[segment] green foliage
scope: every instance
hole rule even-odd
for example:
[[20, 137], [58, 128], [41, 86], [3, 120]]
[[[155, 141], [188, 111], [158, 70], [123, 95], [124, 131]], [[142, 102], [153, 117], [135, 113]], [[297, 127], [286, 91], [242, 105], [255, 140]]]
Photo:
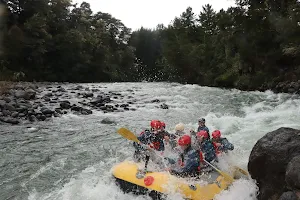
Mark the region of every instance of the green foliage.
[[[155, 69], [155, 73], [164, 72], [163, 79], [182, 82], [198, 83], [204, 85], [223, 87], [235, 87], [243, 89], [258, 89], [262, 86], [273, 86], [280, 81], [291, 81], [300, 76], [300, 50], [299, 46], [300, 38], [300, 2], [295, 0], [270, 1], [238, 0], [236, 7], [232, 7], [218, 12], [214, 11], [210, 5], [203, 6], [199, 15], [195, 15], [189, 6], [180, 16], [175, 18], [169, 26], [154, 30], [148, 30], [142, 29], [133, 33], [132, 38], [137, 42], [130, 44], [136, 47], [136, 54], [141, 61], [148, 68]], [[155, 44], [160, 48], [151, 48]], [[153, 76], [153, 72], [145, 74]], [[159, 61], [153, 64], [153, 60]], [[156, 38], [159, 38], [159, 45]]]
[[130, 30], [121, 21], [116, 19], [109, 14], [100, 12], [93, 14], [89, 4], [84, 2], [80, 5], [73, 5], [70, 0], [47, 0], [39, 1], [25, 0], [23, 1], [4, 1], [8, 13], [8, 17], [6, 21], [3, 38], [4, 44], [0, 65], [0, 69], [7, 74], [12, 74], [15, 72], [23, 72], [25, 75], [24, 80], [51, 81], [89, 82], [94, 81], [120, 81], [131, 80], [131, 76], [136, 76], [136, 72], [133, 68], [135, 57], [132, 47], [127, 44], [130, 37]]
[[236, 0], [236, 6], [226, 10], [214, 11], [211, 5], [204, 5], [199, 13], [194, 13], [190, 6], [166, 27], [160, 24], [154, 29], [141, 28], [133, 32], [119, 20], [107, 13], [93, 13], [88, 3], [84, 2], [80, 5], [73, 5], [71, 0], [45, 0], [41, 1], [23, 0], [2, 0], [6, 6], [6, 12], [0, 12], [2, 19], [6, 19], [5, 23], [1, 22], [1, 33], [3, 45], [0, 50], [0, 67], [1, 79], [19, 74], [18, 79], [26, 80], [51, 81], [87, 82], [102, 81], [174, 81], [221, 87], [235, 87], [243, 89], [257, 89], [264, 85], [270, 87], [281, 81], [295, 81], [300, 75], [300, 3], [296, 0], [270, 1]]

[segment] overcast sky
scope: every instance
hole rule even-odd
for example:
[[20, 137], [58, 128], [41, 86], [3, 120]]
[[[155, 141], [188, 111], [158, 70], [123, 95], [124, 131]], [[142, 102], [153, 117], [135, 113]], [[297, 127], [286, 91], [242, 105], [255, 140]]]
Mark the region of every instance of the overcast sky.
[[[209, 3], [217, 11], [223, 8], [225, 9], [233, 5], [234, 5], [234, 0], [84, 0], [89, 3], [94, 13], [99, 11], [109, 13], [116, 18], [121, 20], [125, 25], [133, 30], [140, 28], [142, 26], [148, 28], [155, 28], [157, 24], [162, 23], [167, 26], [175, 17], [180, 15], [188, 6], [192, 6], [194, 14], [199, 14], [202, 6]], [[81, 3], [83, 0], [73, 0], [73, 2]]]

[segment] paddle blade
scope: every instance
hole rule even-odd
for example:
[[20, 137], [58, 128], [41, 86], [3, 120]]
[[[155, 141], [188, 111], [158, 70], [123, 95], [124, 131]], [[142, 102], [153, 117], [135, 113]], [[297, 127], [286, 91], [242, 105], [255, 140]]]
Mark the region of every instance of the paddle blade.
[[125, 128], [122, 128], [118, 129], [117, 133], [121, 135], [125, 138], [132, 141], [136, 142], [140, 142], [139, 141], [136, 135], [127, 129]]
[[203, 159], [204, 161], [219, 173], [228, 181], [232, 183], [233, 181], [234, 183], [234, 178], [225, 172], [220, 170], [207, 161], [208, 160]]
[[246, 178], [248, 179], [249, 177], [249, 173], [247, 171], [236, 166], [232, 166], [234, 167], [231, 167], [231, 169], [233, 172], [233, 176], [235, 179]]
[[234, 178], [230, 176], [230, 175], [225, 172], [219, 170], [219, 173], [226, 179], [230, 182], [232, 182], [230, 183], [234, 182]]

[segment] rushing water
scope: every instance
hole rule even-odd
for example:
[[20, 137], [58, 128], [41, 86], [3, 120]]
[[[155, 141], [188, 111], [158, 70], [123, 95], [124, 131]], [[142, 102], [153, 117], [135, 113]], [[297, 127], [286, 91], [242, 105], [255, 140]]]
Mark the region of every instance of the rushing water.
[[[117, 128], [126, 127], [137, 133], [149, 126], [150, 119], [160, 119], [166, 122], [168, 131], [172, 132], [176, 123], [183, 122], [188, 129], [197, 127], [197, 119], [205, 116], [209, 130], [219, 129], [235, 146], [235, 150], [227, 157], [227, 161], [244, 168], [247, 167], [248, 157], [255, 142], [266, 133], [282, 126], [296, 128], [300, 128], [300, 99], [298, 95], [280, 94], [275, 94], [271, 92], [244, 92], [237, 90], [225, 90], [216, 88], [202, 87], [195, 85], [184, 85], [172, 83], [112, 83], [108, 84], [82, 84], [86, 87], [101, 87], [101, 91], [113, 91], [123, 93], [126, 97], [120, 101], [125, 103], [132, 100], [137, 100], [133, 105], [138, 110], [105, 114], [97, 111], [88, 116], [80, 116], [69, 114], [59, 118], [54, 118], [50, 121], [15, 126], [1, 125], [0, 134], [0, 200], [12, 199], [47, 200], [123, 200], [132, 199], [139, 200], [150, 199], [146, 196], [136, 196], [129, 194], [123, 194], [115, 184], [111, 175], [111, 166], [132, 156], [133, 152], [132, 143], [121, 137], [116, 132]], [[243, 199], [247, 200], [255, 199], [256, 188], [253, 180], [241, 180], [235, 182], [228, 190], [221, 193], [215, 199]], [[160, 108], [158, 103], [150, 103], [154, 99], [158, 99], [170, 106], [166, 111]], [[109, 125], [99, 123], [107, 117], [118, 123]], [[169, 198], [181, 200], [180, 196], [176, 195]], [[70, 84], [63, 87], [74, 87]]]

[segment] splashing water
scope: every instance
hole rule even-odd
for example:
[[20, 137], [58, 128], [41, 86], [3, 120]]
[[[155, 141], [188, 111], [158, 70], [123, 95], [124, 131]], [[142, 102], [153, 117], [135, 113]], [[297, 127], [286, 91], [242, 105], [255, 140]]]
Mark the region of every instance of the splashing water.
[[[176, 124], [180, 122], [185, 123], [186, 131], [197, 128], [197, 119], [204, 116], [211, 133], [215, 129], [221, 130], [223, 136], [235, 145], [235, 150], [223, 158], [218, 165], [221, 169], [227, 169], [229, 163], [247, 169], [247, 163], [252, 148], [258, 139], [268, 132], [283, 127], [300, 128], [300, 99], [298, 95], [280, 94], [275, 94], [269, 91], [265, 92], [244, 92], [237, 90], [225, 90], [216, 88], [202, 87], [195, 85], [184, 85], [172, 83], [111, 83], [109, 84], [82, 84], [86, 87], [97, 87], [106, 92], [111, 91], [123, 94], [125, 98], [117, 99], [120, 103], [133, 102], [131, 106], [138, 110], [106, 114], [96, 111], [91, 115], [82, 117], [71, 114], [58, 118], [54, 118], [48, 122], [37, 122], [27, 129], [25, 125], [11, 126], [2, 125], [0, 132], [1, 137], [0, 148], [0, 191], [1, 189], [0, 199], [57, 200], [123, 200], [127, 199], [142, 200], [149, 200], [149, 196], [135, 196], [131, 194], [124, 194], [116, 185], [112, 177], [111, 168], [116, 164], [132, 157], [133, 151], [132, 143], [121, 137], [116, 132], [117, 128], [126, 127], [137, 134], [148, 127], [151, 119], [159, 119], [166, 122], [168, 131], [173, 132]], [[232, 187], [215, 196], [216, 200], [229, 200], [233, 199], [254, 200], [258, 190], [253, 180], [245, 180], [241, 179], [233, 183]], [[106, 117], [118, 123], [110, 125], [99, 123]], [[178, 194], [172, 194], [168, 199], [182, 200], [182, 197]], [[162, 102], [170, 107], [166, 110], [158, 108]], [[154, 99], [159, 99], [161, 103], [151, 103]], [[74, 84], [70, 84], [63, 87], [72, 88]]]

